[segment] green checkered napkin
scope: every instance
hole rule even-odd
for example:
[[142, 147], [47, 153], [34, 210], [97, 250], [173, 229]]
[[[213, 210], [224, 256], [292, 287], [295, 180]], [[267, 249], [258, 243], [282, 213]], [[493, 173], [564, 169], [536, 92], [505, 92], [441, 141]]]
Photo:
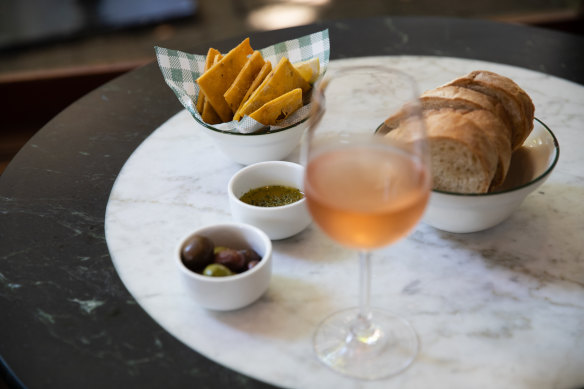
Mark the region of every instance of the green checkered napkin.
[[[206, 55], [191, 54], [159, 47], [155, 47], [156, 54], [158, 63], [167, 84], [173, 91], [183, 106], [198, 120], [203, 121], [195, 106], [199, 88], [195, 81], [204, 71]], [[329, 34], [328, 29], [292, 40], [279, 43], [259, 50], [265, 60], [271, 61], [274, 67], [282, 57], [286, 57], [293, 63], [307, 60], [315, 57], [319, 58], [321, 74], [325, 72], [328, 65], [330, 50]], [[244, 133], [250, 133], [266, 127], [247, 116], [239, 121], [235, 121], [213, 125], [213, 127], [225, 131]], [[309, 111], [309, 106], [304, 106], [280, 123], [278, 127], [270, 127], [274, 129], [288, 126], [301, 120], [307, 116]]]

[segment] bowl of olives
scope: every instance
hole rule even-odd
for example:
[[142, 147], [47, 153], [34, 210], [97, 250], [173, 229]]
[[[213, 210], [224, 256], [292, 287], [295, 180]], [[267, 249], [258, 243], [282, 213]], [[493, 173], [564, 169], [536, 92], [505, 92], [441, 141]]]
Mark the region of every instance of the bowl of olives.
[[272, 246], [269, 237], [261, 230], [253, 226], [242, 223], [226, 223], [202, 227], [190, 233], [180, 240], [175, 254], [177, 266], [183, 282], [196, 303], [207, 309], [224, 311], [242, 308], [256, 301], [268, 288], [272, 270]]
[[233, 175], [228, 184], [228, 196], [232, 216], [236, 221], [249, 224], [261, 229], [273, 240], [284, 239], [299, 233], [311, 223], [311, 218], [308, 212], [304, 195], [302, 191], [304, 172], [304, 167], [296, 163], [285, 161], [267, 161], [253, 164], [243, 168]]

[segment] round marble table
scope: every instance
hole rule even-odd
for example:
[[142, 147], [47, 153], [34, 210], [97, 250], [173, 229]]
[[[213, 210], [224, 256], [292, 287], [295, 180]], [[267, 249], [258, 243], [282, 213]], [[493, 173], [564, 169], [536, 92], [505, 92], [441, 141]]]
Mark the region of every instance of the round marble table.
[[[584, 176], [583, 139], [577, 134], [584, 119], [584, 38], [532, 28], [480, 21], [434, 18], [381, 18], [332, 22], [252, 35], [254, 46], [261, 47], [329, 27], [333, 65], [354, 61], [386, 61], [415, 71], [422, 90], [480, 65], [510, 75], [533, 96], [537, 116], [553, 129], [561, 146], [560, 161], [550, 180], [505, 223], [487, 232], [465, 235], [443, 233], [423, 224], [395, 249], [401, 254], [385, 264], [379, 261], [373, 284], [390, 284], [374, 292], [374, 300], [400, 311], [414, 323], [421, 337], [422, 351], [416, 363], [402, 375], [384, 381], [358, 382], [335, 375], [318, 364], [310, 352], [310, 327], [326, 314], [322, 309], [354, 304], [355, 291], [339, 289], [329, 282], [322, 288], [314, 276], [327, 261], [298, 263], [299, 258], [313, 258], [301, 247], [315, 247], [348, 263], [344, 252], [324, 241], [315, 228], [275, 245], [280, 264], [268, 293], [257, 303], [241, 311], [216, 315], [186, 304], [166, 266], [149, 269], [167, 250], [151, 242], [157, 228], [168, 241], [186, 225], [180, 210], [199, 194], [190, 192], [165, 216], [147, 218], [140, 210], [167, 212], [171, 198], [155, 191], [177, 188], [163, 178], [207, 175], [205, 167], [186, 173], [174, 169], [185, 164], [148, 161], [148, 152], [161, 157], [174, 150], [188, 151], [188, 140], [172, 143], [174, 136], [187, 136], [191, 122], [164, 81], [155, 63], [129, 73], [86, 95], [47, 124], [19, 153], [0, 178], [0, 371], [10, 386], [31, 388], [64, 387], [285, 387], [458, 387], [573, 388], [584, 387], [584, 257], [580, 240], [584, 229]], [[203, 201], [211, 201], [211, 213], [200, 211], [194, 224], [229, 218], [228, 212], [219, 210], [224, 203], [207, 190]], [[237, 170], [239, 166], [222, 159], [210, 187], [222, 188], [222, 178]], [[203, 42], [184, 51], [203, 53], [210, 44], [225, 51], [242, 37], [223, 42]], [[213, 341], [217, 333], [229, 334], [237, 346], [226, 350], [223, 339]], [[349, 274], [344, 282], [356, 281]], [[209, 339], [198, 331], [209, 331]], [[148, 229], [141, 222], [153, 223]]]

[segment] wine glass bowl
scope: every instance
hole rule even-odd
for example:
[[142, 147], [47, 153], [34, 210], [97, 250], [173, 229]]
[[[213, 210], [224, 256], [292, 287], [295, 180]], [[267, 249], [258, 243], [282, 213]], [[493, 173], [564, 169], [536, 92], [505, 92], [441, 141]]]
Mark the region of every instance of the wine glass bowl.
[[[416, 84], [409, 76], [396, 70], [381, 66], [358, 66], [330, 70], [314, 87], [309, 127], [303, 142], [301, 159], [305, 167], [304, 190], [308, 209], [316, 225], [327, 235], [342, 246], [359, 251], [360, 266], [359, 279], [359, 306], [331, 314], [318, 327], [314, 337], [314, 349], [320, 360], [337, 372], [360, 379], [379, 379], [399, 373], [410, 365], [418, 354], [419, 344], [415, 331], [405, 319], [370, 306], [370, 251], [386, 246], [406, 236], [417, 224], [424, 212], [430, 193], [431, 183], [428, 148]], [[389, 136], [382, 130], [387, 122], [401, 117], [399, 127]]]
[[[319, 155], [313, 155], [307, 167], [304, 189], [313, 219], [317, 219], [320, 227], [334, 240], [345, 246], [356, 249], [374, 249], [383, 247], [403, 237], [415, 226], [422, 215], [428, 198], [426, 175], [419, 172], [420, 166], [411, 160], [403, 150], [393, 147], [391, 141], [384, 137], [368, 134], [364, 136], [343, 133], [322, 138], [327, 144], [319, 146]], [[412, 172], [409, 176], [403, 172]], [[388, 203], [391, 198], [392, 204]]]

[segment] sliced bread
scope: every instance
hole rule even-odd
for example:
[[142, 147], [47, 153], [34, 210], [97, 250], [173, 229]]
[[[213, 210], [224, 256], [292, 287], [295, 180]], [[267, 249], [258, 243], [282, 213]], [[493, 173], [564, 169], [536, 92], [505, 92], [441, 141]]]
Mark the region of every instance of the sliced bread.
[[[485, 193], [503, 183], [509, 170], [513, 150], [520, 147], [533, 128], [534, 108], [532, 101], [522, 89], [509, 79], [492, 72], [482, 71], [474, 71], [447, 84], [425, 92], [420, 97], [421, 107], [428, 134], [432, 165], [433, 189], [463, 193]], [[407, 109], [403, 109], [386, 120], [378, 132], [406, 142], [411, 142], [406, 123], [410, 118]]]
[[465, 118], [470, 120], [482, 130], [489, 138], [494, 146], [493, 151], [497, 156], [497, 168], [491, 184], [491, 189], [500, 185], [504, 182], [506, 176], [510, 165], [512, 153], [510, 136], [508, 136], [506, 124], [496, 115], [487, 110], [481, 109], [470, 111], [462, 114]]
[[431, 155], [431, 168], [433, 180], [433, 189], [461, 193], [484, 193], [488, 191], [496, 171], [497, 165], [497, 155], [492, 152], [493, 146], [489, 137], [474, 122], [455, 110], [429, 110], [424, 113]]
[[503, 130], [506, 131], [508, 137], [512, 138], [512, 129], [510, 123], [506, 120], [506, 114], [500, 102], [496, 99], [483, 93], [466, 88], [451, 85], [447, 85], [426, 91], [421, 95], [420, 100], [424, 110], [434, 109], [451, 108], [459, 110], [470, 110], [483, 109], [491, 112], [502, 120], [504, 125]]
[[422, 94], [420, 100], [424, 111], [431, 110], [454, 109], [471, 120], [485, 132], [490, 137], [491, 141], [495, 147], [494, 152], [496, 152], [498, 157], [498, 164], [496, 173], [493, 180], [492, 186], [498, 186], [503, 182], [508, 170], [512, 152], [511, 149], [512, 129], [508, 122], [504, 121], [505, 116], [502, 106], [495, 98], [471, 89], [451, 85], [429, 90]]

